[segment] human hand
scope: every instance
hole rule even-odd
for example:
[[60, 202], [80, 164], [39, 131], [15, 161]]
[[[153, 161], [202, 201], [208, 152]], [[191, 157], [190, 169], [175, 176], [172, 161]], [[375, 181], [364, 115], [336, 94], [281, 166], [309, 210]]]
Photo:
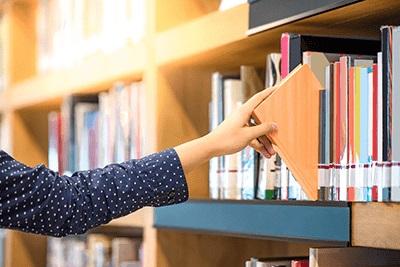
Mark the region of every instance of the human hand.
[[209, 145], [214, 148], [213, 152], [214, 156], [218, 156], [235, 153], [243, 149], [249, 145], [263, 155], [268, 158], [275, 154], [275, 152], [269, 139], [264, 136], [270, 136], [277, 131], [277, 125], [273, 123], [265, 123], [255, 126], [249, 126], [248, 123], [251, 117], [252, 112], [257, 106], [260, 103], [265, 99], [273, 92], [275, 88], [271, 87], [260, 92], [251, 97], [247, 102], [242, 105], [229, 116], [214, 130], [205, 137], [208, 141]]

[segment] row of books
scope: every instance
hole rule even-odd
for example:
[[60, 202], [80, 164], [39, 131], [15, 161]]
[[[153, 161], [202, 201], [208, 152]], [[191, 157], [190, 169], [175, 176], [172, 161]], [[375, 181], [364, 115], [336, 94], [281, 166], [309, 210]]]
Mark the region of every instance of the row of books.
[[[248, 147], [241, 151], [235, 154], [211, 159], [209, 169], [209, 190], [211, 199], [274, 199], [285, 200], [289, 199], [298, 200], [303, 200], [307, 198], [293, 176], [279, 156], [275, 156], [270, 159], [266, 159], [258, 154], [254, 149]], [[254, 66], [241, 66], [240, 70], [240, 74], [230, 73], [221, 73], [217, 72], [212, 75], [212, 96], [209, 108], [210, 130], [214, 129], [228, 116], [233, 112], [250, 97], [265, 88], [262, 79], [264, 74], [259, 72]], [[267, 58], [266, 85], [268, 87], [274, 85], [280, 78], [279, 63], [280, 65], [280, 56], [276, 57], [272, 56]]]
[[319, 80], [324, 89], [320, 91], [319, 108], [319, 145], [318, 158], [319, 200], [365, 201], [400, 201], [400, 94], [397, 89], [400, 84], [399, 74], [400, 67], [397, 63], [400, 59], [400, 55], [397, 51], [400, 47], [400, 28], [391, 26], [385, 26], [381, 28], [382, 41], [314, 36], [306, 36], [286, 33], [282, 35], [281, 42], [282, 63], [280, 76], [284, 77], [300, 63], [309, 64]]
[[262, 258], [260, 259], [256, 258], [252, 258], [249, 260], [245, 262], [245, 267], [308, 267], [309, 265], [309, 261], [307, 257], [287, 257], [283, 258]]
[[145, 7], [146, 1], [142, 0], [123, 0], [119, 1], [103, 0], [72, 0], [68, 1], [62, 0], [40, 0], [38, 4], [37, 26], [38, 38], [38, 70], [42, 71], [71, 66], [87, 56], [100, 51], [105, 52], [109, 52], [119, 48], [128, 43], [136, 43], [144, 37], [145, 25], [146, 11]]
[[146, 117], [145, 109], [146, 101], [146, 93], [142, 81], [126, 85], [121, 83], [117, 84], [108, 92], [103, 92], [98, 95], [82, 95], [70, 96], [65, 99], [60, 112], [49, 112], [49, 167], [60, 173], [69, 173], [79, 170], [86, 170], [104, 166], [108, 164], [142, 157], [145, 153]]
[[143, 252], [141, 239], [137, 239], [128, 237], [115, 237], [102, 234], [90, 234], [81, 236], [60, 238], [48, 238], [47, 259], [47, 267], [132, 267], [142, 267]]

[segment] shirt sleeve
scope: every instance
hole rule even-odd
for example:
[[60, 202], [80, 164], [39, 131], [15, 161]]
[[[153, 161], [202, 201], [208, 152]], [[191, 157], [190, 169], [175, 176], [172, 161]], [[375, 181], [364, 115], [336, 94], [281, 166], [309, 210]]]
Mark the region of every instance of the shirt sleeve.
[[74, 234], [81, 234], [94, 227], [107, 223], [111, 220], [128, 214], [145, 206], [158, 207], [183, 202], [188, 199], [188, 190], [186, 181], [179, 157], [174, 149], [169, 149], [162, 152], [153, 154], [138, 160], [130, 160], [123, 163], [109, 165], [104, 168], [76, 172], [69, 176], [63, 176], [47, 168], [43, 165], [39, 165], [34, 168], [30, 168], [17, 161], [3, 151], [0, 151], [0, 227], [22, 230], [22, 231], [59, 237]]

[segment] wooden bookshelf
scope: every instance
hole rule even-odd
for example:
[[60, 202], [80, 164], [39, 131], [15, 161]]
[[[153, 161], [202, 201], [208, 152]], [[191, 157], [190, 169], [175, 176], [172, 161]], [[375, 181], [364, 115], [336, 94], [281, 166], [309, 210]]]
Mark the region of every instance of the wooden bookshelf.
[[[7, 148], [15, 157], [29, 165], [47, 162], [47, 116], [49, 111], [58, 110], [63, 97], [70, 94], [95, 93], [109, 89], [114, 82], [144, 80], [149, 98], [148, 108], [150, 129], [151, 151], [158, 151], [206, 134], [208, 130], [208, 105], [210, 98], [211, 72], [237, 70], [240, 65], [250, 64], [260, 67], [265, 66], [265, 57], [269, 52], [278, 51], [281, 33], [286, 31], [308, 34], [324, 34], [378, 38], [380, 25], [400, 23], [397, 18], [400, 10], [400, 0], [365, 0], [351, 5], [287, 24], [250, 36], [246, 34], [249, 16], [247, 3], [223, 12], [218, 11], [219, 0], [146, 0], [148, 17], [146, 37], [142, 42], [125, 46], [110, 54], [97, 53], [68, 68], [42, 73], [36, 73], [36, 40], [34, 22], [37, 1], [31, 0], [1, 3], [1, 11], [8, 16], [10, 38], [8, 43], [10, 86], [0, 94], [0, 110], [7, 125], [10, 137]], [[146, 267], [195, 266], [242, 266], [243, 260], [252, 256], [264, 254], [263, 256], [306, 255], [309, 247], [319, 245], [320, 239], [312, 239], [311, 243], [263, 240], [256, 235], [244, 234], [248, 229], [243, 229], [234, 237], [212, 231], [194, 231], [189, 227], [165, 227], [156, 229], [152, 227], [159, 211], [149, 208], [110, 222], [113, 227], [143, 227]], [[399, 249], [398, 204], [373, 203], [365, 204], [358, 203], [352, 205], [348, 224], [352, 234], [348, 239], [352, 245]], [[6, 267], [19, 266], [44, 266], [46, 258], [46, 238], [8, 230], [6, 244]], [[208, 198], [208, 166], [205, 164], [187, 177], [192, 199]], [[177, 206], [159, 210], [166, 215], [173, 211], [181, 212]], [[215, 209], [221, 203], [208, 203], [206, 208]], [[327, 217], [334, 215], [328, 211]], [[343, 219], [339, 223], [347, 224]]]
[[60, 105], [62, 98], [70, 94], [85, 93], [94, 93], [111, 88], [114, 82], [128, 80], [140, 80], [146, 63], [146, 52], [144, 43], [140, 43], [127, 46], [109, 54], [101, 53], [94, 55], [75, 66], [61, 70], [40, 74], [15, 85], [11, 87], [5, 92], [3, 97], [9, 100], [7, 104], [11, 109], [19, 109], [26, 108], [37, 105], [51, 105], [55, 106]]
[[391, 249], [400, 249], [400, 204], [396, 203], [354, 203], [352, 206], [352, 245], [357, 246]]

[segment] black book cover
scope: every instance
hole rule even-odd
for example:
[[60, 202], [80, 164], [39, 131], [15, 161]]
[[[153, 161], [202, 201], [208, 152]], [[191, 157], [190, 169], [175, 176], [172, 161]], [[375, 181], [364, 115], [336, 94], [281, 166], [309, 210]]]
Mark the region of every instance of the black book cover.
[[382, 115], [383, 116], [382, 121], [383, 132], [382, 133], [383, 140], [382, 151], [382, 157], [383, 161], [387, 161], [391, 160], [391, 103], [392, 81], [391, 77], [392, 73], [392, 64], [391, 60], [392, 56], [391, 52], [391, 48], [392, 26], [385, 26], [381, 28], [382, 52], [382, 106], [383, 110]]
[[290, 49], [289, 56], [289, 71], [293, 70], [297, 66], [302, 63], [303, 52], [308, 51], [341, 54], [364, 55], [370, 55], [375, 56], [381, 50], [380, 40], [363, 39], [345, 38], [326, 36], [303, 35], [292, 33], [290, 33], [289, 48]]

